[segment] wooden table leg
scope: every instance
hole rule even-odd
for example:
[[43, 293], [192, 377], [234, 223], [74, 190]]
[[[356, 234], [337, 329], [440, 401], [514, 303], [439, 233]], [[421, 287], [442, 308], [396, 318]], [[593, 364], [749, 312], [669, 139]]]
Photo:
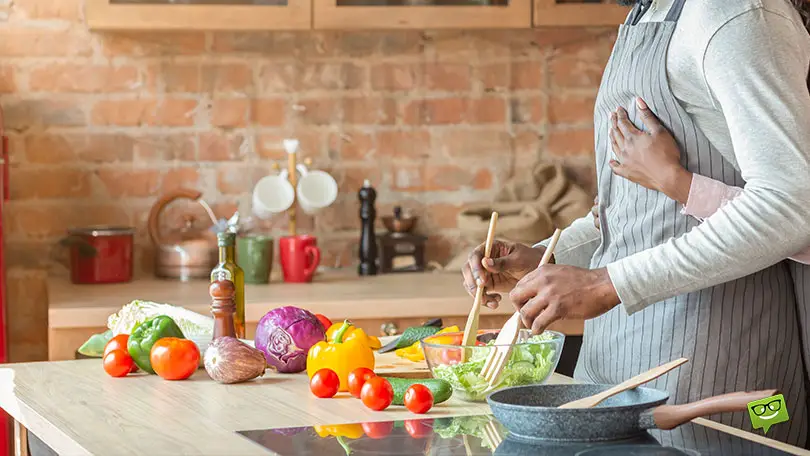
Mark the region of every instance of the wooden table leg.
[[14, 423], [14, 456], [29, 456], [28, 445], [28, 431], [22, 424], [15, 420]]

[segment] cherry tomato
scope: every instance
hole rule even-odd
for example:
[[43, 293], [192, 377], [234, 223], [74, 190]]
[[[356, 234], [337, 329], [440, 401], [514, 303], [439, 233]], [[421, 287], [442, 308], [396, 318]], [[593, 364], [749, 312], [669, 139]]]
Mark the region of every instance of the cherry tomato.
[[367, 436], [372, 439], [381, 439], [386, 437], [393, 431], [394, 427], [394, 423], [390, 421], [385, 422], [372, 422], [362, 423], [362, 427]]
[[361, 398], [361, 393], [362, 387], [368, 379], [374, 377], [376, 374], [370, 369], [362, 367], [352, 371], [348, 376], [348, 388], [351, 395], [357, 398]]
[[[110, 351], [118, 349], [128, 352], [127, 345], [129, 334], [120, 334], [113, 337], [105, 346], [103, 354], [104, 358]], [[130, 373], [138, 371], [137, 365], [133, 361], [132, 366]]]
[[315, 317], [320, 321], [323, 326], [325, 331], [329, 329], [333, 324], [330, 319], [329, 319], [325, 316], [321, 314], [315, 314]]
[[150, 352], [150, 360], [152, 367], [157, 375], [167, 380], [183, 380], [188, 378], [198, 369], [200, 358], [200, 351], [196, 344], [191, 340], [172, 337], [166, 337], [158, 340], [153, 346]]
[[134, 362], [133, 360], [127, 351], [119, 349], [114, 349], [106, 353], [103, 358], [103, 366], [105, 371], [112, 377], [123, 377], [130, 373]]
[[404, 425], [406, 430], [411, 437], [415, 439], [420, 439], [424, 438], [428, 436], [432, 433], [432, 429], [433, 419], [416, 419], [414, 420], [405, 420]]
[[310, 380], [310, 389], [314, 395], [320, 398], [330, 398], [335, 396], [339, 390], [340, 380], [337, 374], [331, 369], [324, 368], [317, 371]]
[[381, 411], [385, 409], [392, 403], [394, 394], [392, 386], [385, 378], [374, 376], [366, 381], [361, 390], [361, 399], [364, 405], [373, 410], [377, 411]]
[[434, 398], [432, 393], [429, 388], [421, 384], [413, 384], [405, 392], [403, 400], [407, 409], [416, 414], [424, 414], [433, 406]]

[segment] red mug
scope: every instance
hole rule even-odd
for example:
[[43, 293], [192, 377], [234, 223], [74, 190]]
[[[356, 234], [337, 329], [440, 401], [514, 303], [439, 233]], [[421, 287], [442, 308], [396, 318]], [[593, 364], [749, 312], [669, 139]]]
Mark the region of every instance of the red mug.
[[287, 236], [279, 238], [279, 252], [284, 281], [290, 283], [301, 283], [310, 282], [319, 263], [320, 259], [320, 251], [317, 245], [317, 241], [315, 237], [308, 235], [298, 235], [296, 236]]

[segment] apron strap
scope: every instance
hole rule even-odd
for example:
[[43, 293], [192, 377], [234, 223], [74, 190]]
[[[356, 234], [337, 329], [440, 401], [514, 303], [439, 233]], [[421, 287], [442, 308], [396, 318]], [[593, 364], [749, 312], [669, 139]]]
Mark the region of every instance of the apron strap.
[[673, 22], [677, 22], [681, 14], [685, 1], [686, 0], [674, 0], [674, 1], [664, 21]]
[[651, 0], [644, 0], [640, 1], [637, 1], [631, 12], [626, 20], [625, 25], [636, 25], [641, 18], [647, 11], [651, 3]]

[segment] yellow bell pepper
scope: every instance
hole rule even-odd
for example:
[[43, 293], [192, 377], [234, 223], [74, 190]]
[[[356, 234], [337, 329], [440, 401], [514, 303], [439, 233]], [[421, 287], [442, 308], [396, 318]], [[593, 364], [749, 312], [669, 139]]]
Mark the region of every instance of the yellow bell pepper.
[[[379, 338], [372, 336], [368, 336], [365, 331], [352, 325], [347, 331], [343, 338], [344, 342], [355, 339], [358, 339], [365, 342], [371, 349], [376, 350], [382, 347]], [[327, 341], [333, 341], [335, 335], [342, 327], [343, 323], [334, 323], [326, 332]]]
[[343, 392], [348, 391], [348, 375], [354, 370], [361, 367], [365, 367], [373, 370], [375, 365], [375, 358], [373, 350], [363, 341], [359, 338], [352, 339], [344, 341], [344, 336], [351, 326], [349, 322], [345, 321], [340, 329], [335, 333], [334, 338], [331, 342], [319, 342], [312, 346], [308, 352], [307, 359], [307, 373], [310, 379], [319, 369], [328, 368], [335, 372], [341, 381], [339, 391]]
[[319, 426], [313, 426], [314, 429], [321, 438], [325, 438], [330, 436], [339, 437], [346, 437], [350, 439], [357, 439], [364, 436], [364, 432], [361, 424], [347, 424], [343, 425]]
[[[413, 345], [400, 349], [395, 350], [396, 355], [414, 362], [420, 362], [425, 359], [423, 351], [421, 347], [421, 341], [417, 341]], [[440, 334], [459, 332], [458, 326], [450, 326], [439, 331], [434, 335], [428, 338], [431, 343], [445, 344], [452, 345], [452, 342], [457, 338], [453, 336], [436, 337]]]

